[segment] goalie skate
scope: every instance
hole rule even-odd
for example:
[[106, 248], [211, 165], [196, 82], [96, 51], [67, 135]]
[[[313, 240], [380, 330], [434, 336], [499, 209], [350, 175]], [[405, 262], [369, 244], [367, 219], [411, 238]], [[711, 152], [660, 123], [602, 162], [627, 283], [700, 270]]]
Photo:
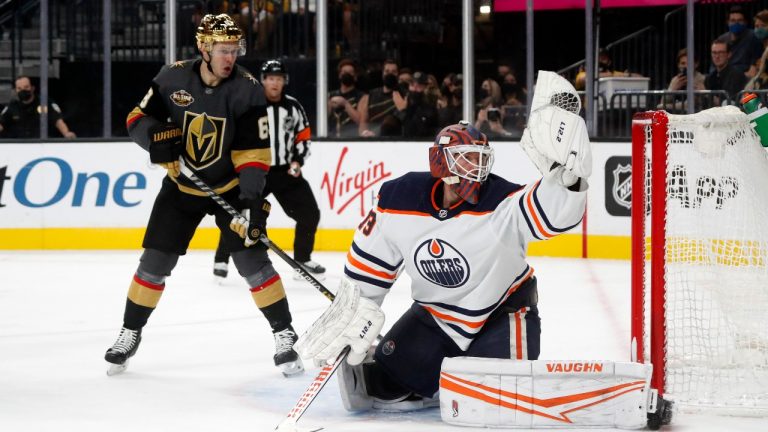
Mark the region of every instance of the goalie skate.
[[111, 348], [108, 349], [105, 354], [105, 360], [110, 364], [107, 373], [108, 377], [124, 372], [127, 368], [129, 358], [135, 354], [141, 341], [141, 330], [131, 330], [123, 327], [116, 341]]
[[296, 376], [304, 372], [303, 363], [297, 352], [292, 347], [298, 339], [298, 337], [291, 326], [281, 331], [274, 333], [275, 345], [275, 354], [273, 358], [276, 366], [280, 369], [284, 376], [289, 377]]

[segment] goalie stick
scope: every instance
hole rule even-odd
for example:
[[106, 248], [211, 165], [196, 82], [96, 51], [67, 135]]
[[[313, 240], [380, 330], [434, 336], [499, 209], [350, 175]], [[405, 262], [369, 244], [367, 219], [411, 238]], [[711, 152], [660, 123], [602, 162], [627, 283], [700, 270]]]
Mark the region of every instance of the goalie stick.
[[275, 431], [282, 432], [314, 432], [322, 430], [323, 427], [306, 429], [297, 427], [297, 422], [327, 383], [338, 368], [346, 359], [351, 347], [346, 347], [336, 358], [332, 364], [328, 364], [324, 366], [293, 407], [285, 418], [276, 426]]
[[[340, 353], [332, 364], [324, 366], [282, 422], [277, 426], [275, 430], [286, 432], [314, 432], [323, 428], [307, 429], [303, 430], [297, 427], [296, 423], [308, 408], [331, 377], [346, 358], [350, 350], [348, 346]], [[258, 239], [279, 256], [327, 298], [332, 302], [336, 296], [304, 269], [294, 260], [262, 234]], [[181, 156], [179, 162], [181, 173], [193, 182], [196, 186], [210, 197], [233, 217], [240, 217], [241, 214], [201, 179], [185, 163]]]
[[[276, 245], [266, 236], [263, 233], [258, 239], [288, 264], [307, 281], [327, 298], [333, 302], [334, 295], [296, 261], [292, 258]], [[201, 179], [185, 163], [182, 156], [179, 160], [180, 172], [193, 182], [196, 186], [210, 197], [233, 217], [240, 217], [242, 215]], [[253, 244], [252, 239], [246, 238], [247, 245]]]

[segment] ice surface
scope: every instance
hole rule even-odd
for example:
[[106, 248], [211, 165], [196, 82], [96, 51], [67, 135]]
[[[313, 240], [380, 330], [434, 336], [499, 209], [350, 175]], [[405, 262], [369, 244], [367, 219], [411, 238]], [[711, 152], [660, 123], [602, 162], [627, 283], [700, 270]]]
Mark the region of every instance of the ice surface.
[[[318, 371], [309, 364], [307, 374], [287, 380], [272, 363], [274, 344], [267, 323], [255, 307], [246, 286], [232, 265], [225, 283], [219, 286], [212, 276], [213, 253], [196, 251], [183, 256], [168, 283], [162, 299], [143, 334], [143, 341], [126, 374], [107, 378], [103, 353], [114, 341], [121, 325], [126, 292], [140, 255], [139, 251], [49, 252], [0, 251], [0, 431], [152, 432], [157, 431], [271, 431], [289, 411]], [[542, 321], [542, 359], [629, 359], [629, 261], [530, 258], [539, 280], [540, 310]], [[323, 426], [327, 431], [400, 432], [470, 431], [441, 423], [437, 409], [402, 415], [375, 413], [352, 415], [343, 410], [334, 378], [298, 423], [305, 426]], [[329, 303], [307, 283], [293, 280], [290, 267], [273, 255], [277, 270], [282, 273], [297, 331], [303, 332]], [[679, 414], [669, 431], [768, 431], [768, 420]], [[409, 304], [408, 276], [403, 275], [383, 304], [390, 326]], [[325, 285], [334, 292], [343, 269], [344, 253], [315, 253], [313, 259], [330, 269]]]

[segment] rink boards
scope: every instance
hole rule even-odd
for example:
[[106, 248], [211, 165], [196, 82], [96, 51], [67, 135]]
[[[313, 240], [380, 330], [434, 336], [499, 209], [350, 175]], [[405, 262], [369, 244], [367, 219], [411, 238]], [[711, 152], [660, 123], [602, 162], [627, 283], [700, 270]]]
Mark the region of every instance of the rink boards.
[[[132, 142], [108, 142], [64, 143], [0, 143], [0, 249], [140, 249], [145, 226], [165, 171], [150, 164], [147, 153]], [[428, 142], [351, 142], [319, 141], [312, 144], [312, 152], [303, 171], [313, 190], [321, 211], [321, 221], [316, 240], [316, 250], [343, 251], [349, 247], [354, 229], [370, 209], [380, 185], [409, 171], [428, 171]], [[629, 209], [631, 172], [629, 143], [601, 142], [593, 144], [593, 174], [591, 178], [586, 223], [552, 240], [530, 244], [529, 254], [536, 255], [605, 258], [628, 258], [630, 253], [630, 226]], [[513, 182], [524, 184], [536, 179], [540, 175], [516, 142], [499, 142], [493, 145], [496, 154], [493, 172]], [[282, 248], [291, 249], [293, 237], [293, 221], [275, 204], [269, 220], [269, 236]], [[196, 249], [214, 249], [219, 236], [212, 219], [207, 216], [189, 247]]]

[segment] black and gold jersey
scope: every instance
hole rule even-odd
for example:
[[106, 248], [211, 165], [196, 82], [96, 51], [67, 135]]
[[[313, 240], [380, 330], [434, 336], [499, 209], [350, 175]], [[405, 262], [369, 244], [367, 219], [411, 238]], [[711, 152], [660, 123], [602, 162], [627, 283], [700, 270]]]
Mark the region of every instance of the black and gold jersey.
[[[238, 184], [238, 172], [247, 167], [254, 167], [267, 172], [272, 161], [269, 134], [269, 122], [263, 88], [251, 73], [236, 64], [230, 76], [215, 87], [206, 86], [199, 75], [202, 61], [198, 59], [177, 62], [164, 66], [153, 80], [150, 89], [134, 110], [128, 115], [127, 126], [131, 137], [143, 148], [148, 149], [149, 143], [147, 129], [155, 123], [171, 121], [182, 129], [183, 156], [188, 165], [196, 171], [201, 179], [219, 192], [224, 192]], [[201, 194], [191, 181], [181, 176], [176, 179], [182, 191], [197, 195]]]

